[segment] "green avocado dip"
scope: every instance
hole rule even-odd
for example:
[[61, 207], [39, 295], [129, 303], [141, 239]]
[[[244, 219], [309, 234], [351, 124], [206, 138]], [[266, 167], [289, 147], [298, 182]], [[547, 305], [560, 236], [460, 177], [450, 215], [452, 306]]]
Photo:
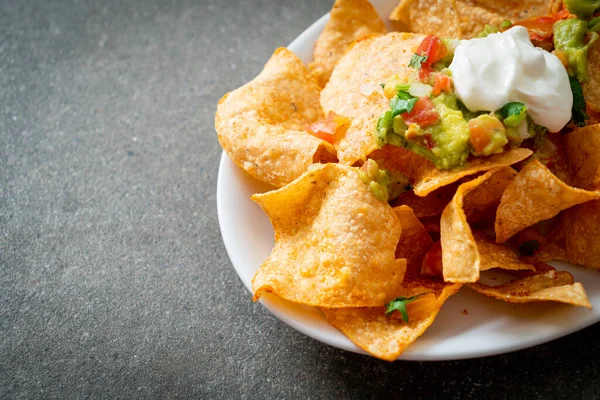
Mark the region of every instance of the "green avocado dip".
[[588, 22], [578, 19], [566, 19], [555, 23], [553, 29], [555, 50], [563, 52], [566, 56], [568, 63], [568, 71], [569, 75], [574, 76], [582, 83], [589, 80], [588, 65], [588, 54], [590, 46], [598, 39], [598, 33], [591, 31], [588, 27]]
[[395, 171], [389, 171], [385, 169], [380, 169], [378, 163], [372, 159], [368, 159], [359, 170], [359, 175], [362, 181], [369, 186], [369, 188], [375, 197], [381, 201], [387, 202], [393, 200], [401, 194], [410, 189], [409, 181], [407, 177], [400, 173]]
[[564, 0], [564, 6], [568, 9], [570, 13], [586, 18], [587, 17], [591, 17], [598, 8], [600, 8], [600, 0]]

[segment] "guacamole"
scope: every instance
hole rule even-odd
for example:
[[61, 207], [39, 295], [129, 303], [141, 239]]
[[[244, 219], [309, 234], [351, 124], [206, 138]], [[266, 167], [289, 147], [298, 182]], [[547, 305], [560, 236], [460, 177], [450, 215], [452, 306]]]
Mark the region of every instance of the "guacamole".
[[598, 38], [598, 33], [589, 30], [587, 22], [580, 19], [568, 19], [556, 22], [553, 29], [554, 33], [554, 45], [556, 50], [564, 52], [568, 62], [568, 69], [569, 75], [574, 76], [581, 82], [586, 82], [589, 78], [588, 67], [587, 63], [589, 48]]
[[568, 9], [570, 13], [575, 14], [581, 17], [589, 17], [593, 15], [596, 9], [600, 8], [600, 0], [564, 0], [564, 6]]
[[359, 170], [359, 175], [362, 181], [369, 186], [370, 191], [374, 194], [377, 199], [386, 202], [391, 201], [410, 188], [409, 181], [403, 174], [395, 171], [389, 171], [385, 169], [380, 169], [377, 162], [372, 159], [368, 159]]

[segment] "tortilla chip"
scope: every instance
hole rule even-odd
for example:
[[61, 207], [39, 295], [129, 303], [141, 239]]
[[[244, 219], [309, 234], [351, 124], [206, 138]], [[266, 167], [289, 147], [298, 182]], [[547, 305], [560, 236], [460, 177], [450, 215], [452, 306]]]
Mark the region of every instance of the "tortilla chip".
[[554, 217], [561, 211], [581, 203], [600, 198], [600, 192], [591, 192], [569, 186], [552, 174], [546, 167], [536, 160], [532, 160], [520, 171], [504, 192], [496, 216], [495, 229], [497, 243], [503, 243], [519, 231], [540, 221]]
[[466, 39], [475, 37], [482, 32], [486, 25], [490, 25], [499, 26], [505, 18], [498, 14], [488, 9], [462, 1], [456, 1], [460, 24], [461, 38]]
[[474, 290], [486, 296], [512, 303], [524, 303], [544, 301], [552, 301], [591, 308], [587, 295], [583, 286], [579, 283], [575, 283], [572, 275], [567, 272], [550, 270], [546, 272], [529, 276], [519, 279], [497, 286], [492, 287], [477, 283], [467, 285]]
[[279, 48], [275, 52], [262, 71], [254, 80], [226, 95], [220, 100], [215, 117], [215, 126], [220, 144], [231, 159], [244, 170], [259, 179], [277, 187], [283, 186], [301, 175], [312, 163], [324, 161], [335, 161], [335, 151], [330, 144], [307, 133], [304, 127], [324, 117], [319, 102], [319, 88], [300, 59], [287, 49]]
[[484, 271], [496, 268], [506, 270], [526, 270], [535, 271], [536, 269], [534, 265], [521, 261], [517, 255], [509, 248], [503, 245], [496, 244], [484, 234], [477, 232], [474, 235], [481, 262], [480, 267], [480, 271]]
[[412, 151], [405, 148], [391, 145], [385, 145], [381, 148], [376, 150], [369, 154], [369, 158], [376, 160], [381, 167], [391, 171], [396, 171], [401, 173], [407, 177], [411, 182], [415, 182], [426, 173], [435, 168], [434, 164], [425, 158]]
[[456, 0], [401, 0], [400, 2], [390, 15], [390, 19], [395, 28], [400, 31], [404, 31], [438, 35], [440, 37], [456, 38], [460, 37], [460, 30], [459, 17], [457, 13]]
[[[514, 17], [510, 18], [506, 18], [514, 22], [533, 18], [538, 17], [547, 16], [551, 14], [553, 0], [524, 0], [524, 1], [520, 1], [521, 7], [515, 9]], [[513, 14], [509, 12], [503, 15], [511, 16]]]
[[565, 155], [569, 166], [569, 174], [573, 185], [580, 188], [588, 190], [600, 190], [600, 150], [600, 124], [596, 124], [577, 129], [565, 135], [564, 146]]
[[437, 189], [455, 182], [464, 177], [496, 168], [504, 166], [509, 166], [525, 159], [532, 154], [531, 150], [523, 148], [516, 148], [503, 153], [485, 157], [475, 157], [471, 159], [463, 166], [447, 170], [442, 170], [435, 168], [431, 169], [423, 174], [416, 182], [413, 191], [419, 196], [425, 196]]
[[469, 222], [473, 223], [485, 220], [493, 222], [495, 218], [495, 212], [499, 204], [504, 191], [517, 174], [515, 170], [510, 167], [502, 167], [475, 189], [466, 195], [463, 202], [463, 209]]
[[[534, 257], [543, 262], [555, 260], [569, 261], [566, 254], [564, 234], [560, 224], [546, 237], [546, 242], [539, 247], [534, 253]], [[564, 214], [561, 214], [562, 218], [564, 218]], [[576, 206], [571, 209], [574, 209], [579, 206]]]
[[431, 246], [433, 241], [426, 229], [416, 216], [411, 208], [405, 205], [393, 208], [401, 224], [402, 232], [395, 253], [396, 258], [405, 258], [407, 261], [407, 271], [419, 268], [424, 257]]
[[321, 309], [330, 323], [341, 331], [354, 342], [357, 346], [378, 358], [389, 361], [393, 361], [430, 326], [433, 322], [444, 302], [461, 288], [461, 284], [445, 285], [437, 294], [437, 306], [433, 312], [425, 318], [412, 320], [406, 325], [402, 320], [385, 317], [385, 307], [359, 308]]
[[588, 54], [588, 61], [589, 81], [582, 83], [582, 87], [585, 100], [590, 113], [596, 116], [600, 114], [600, 41], [596, 41], [590, 48]]
[[[562, 220], [566, 258], [575, 263], [598, 269], [600, 269], [600, 223], [600, 201], [594, 201], [578, 205], [564, 212]], [[570, 169], [571, 180], [575, 186], [589, 190], [600, 190], [600, 155], [598, 150], [600, 146], [600, 124], [579, 128], [565, 136], [565, 151]]]
[[334, 142], [341, 164], [352, 165], [360, 160], [365, 160], [368, 155], [379, 148], [374, 130], [381, 114], [389, 109], [389, 100], [385, 97], [379, 84], [395, 74], [408, 77], [410, 70], [408, 64], [414, 52], [425, 36], [394, 32], [386, 35], [373, 35], [365, 37], [356, 42], [340, 60], [333, 72], [329, 81], [321, 93], [321, 105], [326, 114], [331, 111], [349, 118], [353, 121], [345, 134], [334, 137]]
[[464, 198], [472, 191], [489, 179], [497, 170], [492, 170], [471, 181], [461, 184], [458, 188], [454, 197], [444, 210], [441, 217], [440, 230], [440, 238], [442, 245], [442, 260], [444, 281], [449, 282], [476, 282], [479, 278], [481, 260], [477, 245], [470, 228], [463, 208]]
[[255, 301], [265, 292], [271, 292], [283, 298], [294, 302], [323, 307], [344, 307], [381, 306], [395, 297], [401, 287], [406, 267], [406, 259], [396, 259], [394, 255], [401, 233], [401, 224], [390, 206], [376, 198], [359, 176], [358, 169], [338, 164], [317, 164], [301, 177], [283, 188], [266, 193], [253, 195], [252, 199], [258, 203], [269, 216], [275, 232], [275, 246], [252, 280]]
[[600, 201], [592, 201], [574, 207], [565, 211], [562, 217], [562, 227], [564, 232], [565, 248], [565, 254], [567, 259], [571, 262], [589, 267], [595, 269], [600, 270]]
[[417, 196], [412, 190], [401, 194], [394, 200], [393, 205], [397, 206], [406, 205], [412, 209], [417, 218], [422, 218], [442, 215], [441, 214], [443, 210], [453, 197], [458, 185], [455, 184], [443, 187], [436, 190], [424, 197]]
[[313, 56], [313, 62], [307, 66], [321, 87], [325, 86], [335, 66], [353, 42], [361, 37], [375, 33], [387, 33], [386, 27], [374, 8], [368, 0], [336, 0], [330, 13], [330, 18], [315, 45]]

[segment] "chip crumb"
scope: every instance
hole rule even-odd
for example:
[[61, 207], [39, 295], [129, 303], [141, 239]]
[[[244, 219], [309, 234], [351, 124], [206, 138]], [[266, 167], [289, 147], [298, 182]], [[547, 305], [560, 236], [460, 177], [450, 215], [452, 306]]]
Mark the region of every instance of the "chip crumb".
[[466, 309], [465, 308], [462, 312], [463, 315], [468, 315], [468, 310]]

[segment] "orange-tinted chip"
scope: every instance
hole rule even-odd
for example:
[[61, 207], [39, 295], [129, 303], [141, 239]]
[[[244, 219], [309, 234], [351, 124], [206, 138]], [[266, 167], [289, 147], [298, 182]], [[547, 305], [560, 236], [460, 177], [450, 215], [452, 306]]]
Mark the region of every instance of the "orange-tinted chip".
[[413, 54], [425, 36], [413, 34], [393, 32], [386, 35], [371, 35], [358, 40], [339, 61], [332, 74], [329, 81], [321, 93], [321, 104], [325, 112], [333, 111], [338, 114], [349, 118], [353, 121], [345, 134], [340, 137], [336, 135], [334, 144], [337, 150], [340, 163], [350, 165], [362, 160], [379, 147], [375, 131], [377, 122], [381, 114], [389, 109], [389, 100], [385, 97], [379, 84], [395, 74], [407, 79], [411, 70], [408, 65]]
[[600, 41], [596, 41], [589, 49], [588, 58], [589, 81], [583, 83], [582, 86], [583, 91], [586, 102], [592, 114], [600, 115]]
[[401, 206], [393, 208], [401, 224], [402, 229], [402, 233], [396, 249], [396, 258], [405, 258], [407, 261], [407, 270], [414, 270], [419, 268], [423, 259], [429, 248], [433, 242], [427, 230], [415, 215], [411, 208], [407, 206]]
[[330, 18], [315, 45], [313, 56], [313, 62], [309, 64], [309, 69], [320, 85], [325, 86], [335, 66], [347, 50], [350, 44], [361, 37], [375, 33], [381, 34], [387, 32], [384, 23], [368, 0], [336, 0], [330, 13]]
[[410, 207], [418, 218], [437, 216], [441, 215], [442, 211], [453, 197], [458, 185], [455, 184], [443, 187], [436, 190], [424, 197], [416, 196], [412, 190], [401, 194], [393, 203], [396, 206], [405, 205]]
[[567, 185], [555, 176], [537, 160], [531, 160], [518, 174], [505, 190], [496, 214], [495, 230], [497, 243], [502, 243], [523, 229], [536, 223], [553, 217], [563, 210], [588, 201], [600, 198], [600, 192], [592, 192], [574, 188]]
[[407, 262], [394, 256], [401, 233], [401, 224], [391, 207], [385, 202], [378, 200], [359, 176], [358, 169], [338, 164], [317, 164], [297, 180], [278, 190], [252, 196], [268, 215], [275, 231], [275, 246], [271, 253], [254, 276], [252, 283], [255, 300], [267, 291], [294, 302], [323, 307], [344, 307], [381, 306], [395, 297], [401, 288]]
[[485, 25], [499, 26], [505, 18], [499, 14], [487, 8], [481, 6], [470, 4], [464, 1], [457, 1], [457, 6], [460, 24], [461, 36], [462, 38], [467, 39], [475, 37], [485, 28]]
[[565, 155], [567, 159], [572, 185], [587, 190], [600, 190], [600, 150], [600, 124], [596, 124], [577, 129], [565, 135], [564, 146]]
[[486, 296], [512, 303], [524, 303], [544, 301], [552, 301], [591, 308], [587, 295], [583, 286], [579, 283], [574, 283], [573, 276], [567, 272], [550, 270], [546, 272], [529, 276], [519, 279], [497, 286], [488, 286], [476, 283], [468, 285], [476, 291]]
[[465, 196], [463, 204], [463, 209], [470, 223], [474, 223], [483, 220], [494, 221], [496, 209], [500, 203], [501, 198], [504, 191], [517, 174], [515, 170], [510, 167], [505, 167], [500, 169], [476, 188]]
[[277, 49], [262, 71], [254, 80], [226, 95], [220, 100], [215, 117], [215, 126], [220, 144], [231, 159], [244, 170], [257, 178], [274, 186], [281, 187], [298, 177], [314, 162], [336, 161], [334, 148], [328, 143], [305, 132], [305, 126], [324, 117], [319, 102], [319, 88], [300, 59], [286, 48]]
[[401, 0], [397, 7], [390, 13], [390, 18], [395, 28], [401, 31], [414, 32], [428, 34], [434, 34], [440, 37], [456, 38], [460, 37], [460, 27], [455, 0]]
[[393, 361], [431, 325], [445, 301], [460, 289], [461, 284], [445, 285], [442, 289], [433, 292], [436, 294], [436, 304], [429, 314], [421, 318], [410, 318], [408, 325], [400, 319], [387, 317], [385, 313], [385, 307], [359, 308], [322, 309], [328, 321], [352, 340], [356, 345], [374, 356], [387, 361]]
[[464, 177], [496, 168], [504, 166], [509, 166], [525, 159], [532, 154], [531, 150], [523, 148], [516, 148], [500, 154], [496, 154], [488, 157], [476, 157], [469, 160], [464, 166], [448, 170], [442, 170], [435, 168], [431, 169], [423, 174], [416, 182], [414, 188], [415, 195], [424, 196], [439, 188], [455, 182]]
[[480, 267], [480, 271], [484, 271], [496, 268], [506, 270], [526, 270], [535, 271], [535, 266], [522, 261], [519, 258], [511, 249], [503, 245], [496, 244], [484, 234], [477, 232], [474, 235], [481, 262]]

